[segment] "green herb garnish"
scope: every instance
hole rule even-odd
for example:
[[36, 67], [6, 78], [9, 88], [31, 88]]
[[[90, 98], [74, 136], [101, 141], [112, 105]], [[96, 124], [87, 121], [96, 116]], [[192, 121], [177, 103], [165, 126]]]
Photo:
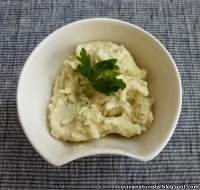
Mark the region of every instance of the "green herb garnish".
[[86, 51], [83, 47], [80, 53], [80, 58], [78, 55], [77, 58], [80, 62], [76, 69], [77, 72], [84, 77], [87, 78], [92, 87], [97, 91], [107, 95], [111, 95], [112, 94], [120, 89], [123, 90], [126, 86], [125, 82], [121, 79], [115, 78], [120, 74], [119, 70], [119, 66], [117, 64], [116, 66], [117, 59], [110, 59], [101, 61], [91, 66], [91, 62], [89, 54], [88, 55]]

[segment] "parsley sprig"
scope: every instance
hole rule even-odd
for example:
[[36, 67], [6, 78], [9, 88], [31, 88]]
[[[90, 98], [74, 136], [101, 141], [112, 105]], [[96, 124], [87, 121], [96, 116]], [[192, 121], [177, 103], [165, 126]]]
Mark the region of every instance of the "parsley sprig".
[[89, 55], [84, 48], [82, 48], [80, 54], [81, 55], [76, 57], [80, 62], [81, 63], [77, 66], [76, 71], [81, 75], [86, 78], [94, 89], [99, 92], [108, 95], [112, 95], [112, 94], [120, 89], [123, 90], [126, 86], [125, 82], [121, 79], [115, 78], [120, 74], [119, 70], [119, 66], [117, 64], [116, 66], [117, 59], [110, 59], [101, 61], [93, 65], [91, 63], [90, 57]]

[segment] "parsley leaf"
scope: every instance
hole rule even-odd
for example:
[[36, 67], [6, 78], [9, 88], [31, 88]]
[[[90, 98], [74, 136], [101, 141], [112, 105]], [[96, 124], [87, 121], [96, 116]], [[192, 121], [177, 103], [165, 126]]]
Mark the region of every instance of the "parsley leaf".
[[87, 78], [89, 79], [87, 80], [91, 80], [92, 72], [91, 68], [90, 57], [87, 53], [85, 49], [82, 49], [80, 53], [80, 57], [78, 56], [77, 55], [77, 59], [81, 62], [76, 69], [78, 73], [79, 73], [83, 76]]
[[125, 82], [121, 79], [115, 78], [120, 74], [119, 70], [119, 66], [117, 64], [116, 66], [117, 59], [110, 59], [101, 61], [93, 65], [91, 65], [90, 57], [89, 55], [83, 47], [80, 53], [80, 58], [78, 55], [77, 58], [80, 62], [76, 69], [77, 72], [84, 77], [87, 78], [93, 88], [97, 91], [107, 95], [112, 95], [112, 94], [120, 89], [123, 90], [126, 86]]

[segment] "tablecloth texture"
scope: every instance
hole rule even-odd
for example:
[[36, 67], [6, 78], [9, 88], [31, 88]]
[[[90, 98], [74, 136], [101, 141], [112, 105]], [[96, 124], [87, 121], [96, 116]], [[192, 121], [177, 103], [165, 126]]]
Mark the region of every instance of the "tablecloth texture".
[[[69, 1], [61, 0], [0, 0], [0, 189], [118, 189], [127, 187], [118, 187], [121, 185], [169, 185], [176, 184], [199, 185], [200, 190], [200, 71], [200, 1], [188, 0], [147, 0], [134, 1], [128, 0], [73, 0]], [[121, 156], [108, 156], [108, 155], [89, 157], [77, 160], [59, 168], [52, 166], [42, 159], [29, 143], [24, 134], [19, 123], [16, 108], [16, 89], [17, 83], [20, 73], [25, 61], [31, 52], [41, 40], [54, 30], [66, 24], [77, 20], [92, 17], [109, 17], [124, 20], [137, 25], [150, 32], [162, 42], [172, 55], [177, 65], [182, 78], [183, 94], [183, 103], [181, 116], [177, 127], [174, 134], [169, 143], [159, 156], [153, 160], [145, 163], [132, 159]]]

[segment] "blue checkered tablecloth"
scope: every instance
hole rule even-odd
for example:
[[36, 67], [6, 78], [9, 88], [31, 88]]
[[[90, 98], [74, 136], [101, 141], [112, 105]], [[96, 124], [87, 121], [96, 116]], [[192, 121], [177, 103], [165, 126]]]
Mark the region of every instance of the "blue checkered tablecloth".
[[[182, 188], [197, 187], [200, 189], [200, 0], [195, 0], [93, 0], [0, 0], [0, 189], [95, 189], [147, 189], [164, 188], [178, 185], [182, 185]], [[174, 134], [169, 143], [159, 156], [153, 160], [145, 163], [132, 159], [120, 156], [110, 156], [106, 155], [82, 158], [59, 168], [52, 166], [42, 159], [29, 143], [24, 134], [19, 123], [16, 108], [16, 88], [21, 69], [30, 53], [41, 40], [54, 30], [66, 24], [77, 20], [92, 17], [109, 17], [124, 20], [137, 25], [150, 32], [162, 42], [172, 55], [175, 60], [182, 78], [183, 92], [183, 104], [181, 116], [177, 127]]]

